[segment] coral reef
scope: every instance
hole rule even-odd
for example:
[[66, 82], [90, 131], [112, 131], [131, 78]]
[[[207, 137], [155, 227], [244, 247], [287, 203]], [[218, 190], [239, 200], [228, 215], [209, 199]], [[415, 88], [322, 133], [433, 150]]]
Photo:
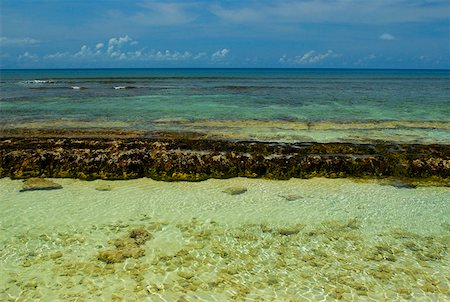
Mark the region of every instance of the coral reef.
[[[6, 132], [0, 138], [0, 177], [22, 178], [39, 177], [69, 177], [89, 180], [98, 179], [128, 179], [146, 177], [158, 180], [173, 181], [198, 181], [210, 178], [259, 177], [273, 179], [308, 178], [318, 176], [334, 178], [338, 177], [379, 178], [393, 177], [403, 179], [433, 179], [434, 183], [448, 186], [450, 182], [450, 145], [426, 145], [385, 143], [363, 144], [339, 143], [275, 143], [223, 141], [179, 134], [119, 135], [105, 135], [94, 138], [96, 134], [46, 132], [32, 135], [23, 131], [18, 133]], [[391, 184], [399, 187], [410, 187], [414, 185], [403, 181]]]
[[115, 249], [99, 251], [97, 259], [107, 263], [115, 263], [122, 262], [128, 258], [137, 258], [141, 257], [145, 255], [145, 250], [141, 246], [146, 243], [146, 241], [150, 240], [154, 237], [144, 228], [132, 229], [127, 238], [121, 239], [116, 239], [109, 242], [114, 245]]

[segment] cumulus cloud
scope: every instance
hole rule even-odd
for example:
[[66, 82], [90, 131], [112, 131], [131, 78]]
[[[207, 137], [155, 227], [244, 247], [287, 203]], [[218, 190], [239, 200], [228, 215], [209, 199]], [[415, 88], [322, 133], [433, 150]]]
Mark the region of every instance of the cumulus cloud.
[[230, 51], [229, 49], [225, 48], [221, 50], [219, 50], [215, 52], [211, 55], [212, 60], [222, 60], [226, 58], [229, 55]]
[[85, 57], [92, 56], [94, 54], [90, 48], [85, 45], [83, 45], [80, 50], [76, 53], [73, 55], [76, 57]]
[[116, 48], [120, 48], [124, 45], [133, 41], [133, 39], [127, 35], [124, 35], [126, 36], [116, 38], [114, 37], [109, 39], [108, 44], [108, 48], [107, 52], [110, 54], [115, 53]]
[[[86, 62], [93, 61], [101, 62], [114, 61], [152, 61], [156, 62], [195, 61], [201, 61], [208, 62], [209, 57], [211, 61], [218, 61], [222, 60], [228, 56], [230, 50], [226, 48], [217, 51], [210, 55], [206, 52], [193, 53], [189, 51], [161, 50], [132, 49], [138, 42], [133, 39], [130, 36], [126, 35], [121, 37], [113, 37], [109, 39], [107, 43], [99, 42], [95, 44], [92, 48], [87, 45], [82, 45], [78, 51], [72, 53], [68, 52], [59, 52], [47, 55], [42, 58], [49, 60], [57, 60], [82, 61]], [[30, 59], [31, 56], [22, 55], [22, 59]]]
[[2, 36], [1, 38], [0, 36], [0, 45], [5, 46], [21, 46], [35, 44], [40, 43], [40, 41], [35, 39], [26, 37], [27, 38], [11, 38]]
[[378, 37], [382, 40], [391, 41], [396, 39], [396, 37], [391, 34], [387, 33], [384, 33]]

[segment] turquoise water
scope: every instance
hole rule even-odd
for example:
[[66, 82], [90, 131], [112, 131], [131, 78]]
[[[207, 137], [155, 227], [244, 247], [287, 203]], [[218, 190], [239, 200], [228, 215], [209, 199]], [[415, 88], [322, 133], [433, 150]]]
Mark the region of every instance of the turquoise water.
[[[3, 129], [18, 128], [105, 128], [128, 129], [148, 131], [190, 131], [240, 139], [302, 141], [341, 141], [384, 140], [415, 142], [450, 142], [450, 71], [412, 70], [319, 70], [297, 69], [111, 69], [95, 70], [1, 70], [1, 98], [0, 125]], [[237, 126], [244, 121], [247, 127]]]

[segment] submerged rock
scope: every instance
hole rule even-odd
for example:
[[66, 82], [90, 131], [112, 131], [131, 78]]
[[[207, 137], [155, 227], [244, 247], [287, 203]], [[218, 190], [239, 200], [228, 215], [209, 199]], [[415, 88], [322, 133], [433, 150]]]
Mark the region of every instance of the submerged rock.
[[123, 261], [128, 258], [137, 258], [141, 257], [145, 255], [145, 250], [140, 246], [146, 243], [146, 241], [151, 240], [153, 237], [148, 231], [143, 228], [132, 229], [127, 239], [126, 238], [116, 239], [109, 242], [109, 243], [114, 245], [115, 249], [99, 251], [97, 258], [99, 260], [108, 263], [118, 263]]
[[395, 180], [391, 180], [385, 184], [391, 186], [392, 186], [399, 189], [413, 189], [417, 188], [417, 185], [409, 181], [400, 179], [393, 179]]
[[61, 185], [49, 180], [42, 178], [30, 178], [26, 180], [25, 180], [22, 187], [21, 192], [37, 190], [49, 190], [62, 189]]
[[130, 258], [136, 258], [134, 259], [141, 257], [145, 255], [145, 253], [144, 249], [138, 246], [134, 245], [128, 245], [124, 247], [116, 249], [100, 251], [98, 255], [98, 260], [100, 260], [107, 263], [116, 263], [123, 262], [125, 259]]
[[296, 194], [288, 194], [284, 195], [278, 195], [283, 198], [287, 201], [293, 201], [298, 200], [304, 198], [300, 195]]
[[132, 230], [129, 237], [134, 240], [136, 244], [141, 245], [145, 243], [147, 241], [152, 239], [153, 237], [148, 231], [143, 228], [138, 228]]
[[100, 191], [111, 191], [112, 189], [111, 185], [107, 184], [100, 184], [96, 186], [95, 189], [95, 190]]
[[247, 188], [245, 187], [235, 186], [237, 187], [231, 187], [227, 188], [222, 191], [224, 193], [226, 193], [230, 195], [239, 195], [244, 193], [247, 192]]

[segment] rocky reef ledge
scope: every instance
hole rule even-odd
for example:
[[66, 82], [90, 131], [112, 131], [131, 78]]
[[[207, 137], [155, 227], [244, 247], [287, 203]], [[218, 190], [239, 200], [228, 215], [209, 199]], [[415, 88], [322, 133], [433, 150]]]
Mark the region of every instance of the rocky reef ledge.
[[0, 177], [20, 178], [41, 177], [93, 179], [128, 179], [144, 177], [167, 181], [198, 181], [210, 178], [257, 177], [272, 179], [307, 178], [319, 176], [326, 177], [386, 178], [390, 177], [412, 179], [433, 180], [444, 185], [450, 185], [450, 145], [399, 144], [376, 142], [372, 144], [334, 143], [274, 143], [247, 141], [230, 141], [210, 138], [182, 133], [161, 133], [82, 131], [20, 131], [3, 131], [0, 136]]

